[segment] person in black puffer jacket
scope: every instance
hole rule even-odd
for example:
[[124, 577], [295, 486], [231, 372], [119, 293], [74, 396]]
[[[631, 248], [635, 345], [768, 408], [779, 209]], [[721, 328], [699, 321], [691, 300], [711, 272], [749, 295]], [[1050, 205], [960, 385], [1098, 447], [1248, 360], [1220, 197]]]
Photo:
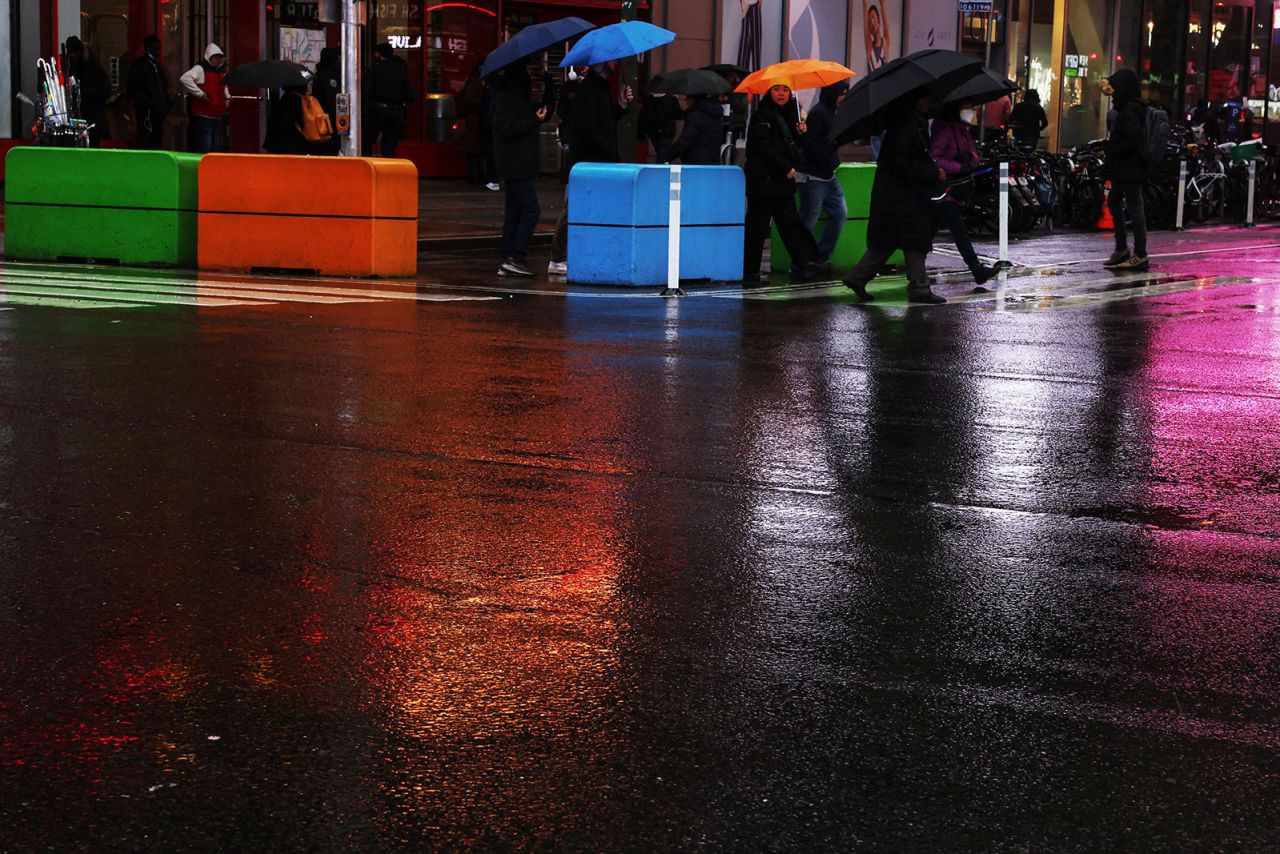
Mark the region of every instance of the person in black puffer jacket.
[[929, 289], [924, 260], [933, 247], [932, 197], [937, 194], [946, 175], [930, 155], [926, 114], [929, 109], [929, 96], [922, 91], [902, 97], [889, 108], [885, 116], [886, 131], [881, 147], [871, 195], [866, 252], [844, 281], [864, 302], [873, 299], [865, 288], [896, 250], [901, 249], [905, 257], [908, 280], [908, 298], [910, 302], [933, 304], [946, 302]]
[[[764, 242], [769, 236], [771, 220], [777, 223], [779, 235], [800, 273], [792, 278], [796, 281], [809, 281], [816, 277], [821, 269], [817, 261], [818, 250], [812, 235], [799, 218], [795, 203], [795, 177], [800, 158], [788, 112], [792, 109], [792, 89], [780, 84], [772, 87], [751, 119], [747, 134], [746, 167], [747, 207], [746, 211], [743, 280], [751, 281], [759, 278]], [[793, 126], [796, 132], [804, 133], [808, 128], [802, 123]]]
[[685, 165], [718, 165], [724, 136], [724, 124], [723, 113], [719, 103], [704, 96], [689, 96], [685, 109], [683, 129], [679, 137], [658, 153], [659, 161], [668, 163], [678, 158]]
[[518, 62], [506, 67], [500, 76], [489, 77], [486, 85], [491, 93], [491, 122], [498, 175], [505, 187], [506, 199], [501, 251], [503, 257], [497, 274], [506, 277], [530, 277], [534, 274], [524, 266], [528, 245], [541, 213], [536, 187], [539, 163], [539, 138], [541, 126], [550, 112], [546, 105], [534, 106], [531, 97], [531, 81], [524, 63]]
[[[1104, 174], [1112, 183], [1108, 204], [1114, 223], [1115, 251], [1104, 263], [1104, 267], [1127, 271], [1148, 269], [1146, 224], [1142, 190], [1148, 167], [1143, 157], [1143, 145], [1147, 107], [1140, 97], [1139, 79], [1133, 70], [1121, 69], [1106, 79], [1112, 89], [1112, 104], [1117, 113], [1106, 144]], [[1134, 247], [1131, 254], [1127, 246], [1126, 211], [1134, 231]]]

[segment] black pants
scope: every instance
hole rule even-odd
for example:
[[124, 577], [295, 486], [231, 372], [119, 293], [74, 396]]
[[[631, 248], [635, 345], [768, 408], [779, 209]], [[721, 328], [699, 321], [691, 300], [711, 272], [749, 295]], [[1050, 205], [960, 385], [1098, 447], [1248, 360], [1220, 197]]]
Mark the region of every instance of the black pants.
[[404, 131], [404, 110], [399, 107], [383, 105], [372, 105], [366, 116], [363, 129], [362, 154], [366, 157], [373, 157], [374, 139], [380, 139], [380, 151], [382, 157], [395, 158], [397, 148]]
[[818, 249], [812, 234], [805, 226], [797, 213], [794, 194], [772, 196], [748, 195], [746, 208], [743, 280], [750, 280], [759, 278], [764, 241], [770, 237], [770, 221], [776, 222], [780, 238], [791, 257], [794, 267], [801, 268], [818, 259]]
[[146, 150], [158, 150], [162, 148], [163, 129], [165, 113], [161, 111], [152, 110], [150, 111], [134, 111], [137, 118], [136, 139], [136, 148]]
[[934, 206], [936, 219], [941, 225], [945, 225], [963, 260], [970, 270], [976, 273], [982, 265], [975, 251], [967, 230], [962, 209], [958, 205], [947, 202], [943, 202]]
[[1126, 210], [1134, 232], [1134, 255], [1146, 257], [1147, 253], [1147, 234], [1144, 203], [1142, 191], [1143, 183], [1139, 181], [1113, 181], [1108, 200], [1108, 204], [1114, 224], [1115, 244], [1118, 251], [1127, 251], [1127, 231], [1125, 222]]
[[503, 259], [523, 263], [526, 257], [528, 246], [541, 214], [535, 179], [507, 179], [504, 183], [506, 193], [502, 242], [502, 250]]
[[[860, 260], [846, 277], [844, 281], [866, 285], [878, 274], [895, 250], [891, 248], [873, 248], [869, 247]], [[905, 259], [908, 282], [908, 292], [928, 290], [928, 286], [925, 262], [927, 253], [920, 250], [903, 250]]]

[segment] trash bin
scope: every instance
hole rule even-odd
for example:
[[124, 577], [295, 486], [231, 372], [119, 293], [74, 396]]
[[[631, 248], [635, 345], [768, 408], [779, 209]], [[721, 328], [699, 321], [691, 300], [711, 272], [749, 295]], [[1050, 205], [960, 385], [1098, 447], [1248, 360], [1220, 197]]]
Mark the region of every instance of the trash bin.
[[428, 93], [424, 99], [423, 110], [426, 121], [425, 136], [426, 140], [432, 142], [451, 142], [456, 140], [457, 134], [456, 130], [457, 114], [456, 103], [453, 95], [444, 93]]

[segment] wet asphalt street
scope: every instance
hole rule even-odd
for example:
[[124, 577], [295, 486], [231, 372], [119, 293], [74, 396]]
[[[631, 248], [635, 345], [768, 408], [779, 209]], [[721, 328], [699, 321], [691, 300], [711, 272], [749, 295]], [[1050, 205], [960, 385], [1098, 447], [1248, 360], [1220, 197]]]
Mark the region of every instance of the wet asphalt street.
[[1275, 851], [1280, 842], [1280, 229], [1157, 236], [1150, 276], [1103, 273], [1106, 237], [1048, 237], [1013, 248], [1021, 266], [992, 294], [970, 294], [950, 255], [933, 257], [948, 306], [904, 308], [897, 278], [866, 308], [838, 287], [700, 288], [681, 300], [546, 285], [508, 289], [485, 254], [427, 258], [418, 285], [3, 264], [0, 281], [0, 851], [172, 850]]

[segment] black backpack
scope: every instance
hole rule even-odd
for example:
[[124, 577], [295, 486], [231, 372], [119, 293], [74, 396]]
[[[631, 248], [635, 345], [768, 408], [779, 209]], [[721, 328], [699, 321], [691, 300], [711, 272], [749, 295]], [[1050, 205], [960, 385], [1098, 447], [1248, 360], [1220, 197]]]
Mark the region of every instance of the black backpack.
[[1148, 106], [1145, 112], [1141, 155], [1143, 160], [1149, 163], [1156, 164], [1163, 162], [1167, 152], [1168, 143], [1171, 136], [1171, 123], [1167, 112], [1157, 107]]

